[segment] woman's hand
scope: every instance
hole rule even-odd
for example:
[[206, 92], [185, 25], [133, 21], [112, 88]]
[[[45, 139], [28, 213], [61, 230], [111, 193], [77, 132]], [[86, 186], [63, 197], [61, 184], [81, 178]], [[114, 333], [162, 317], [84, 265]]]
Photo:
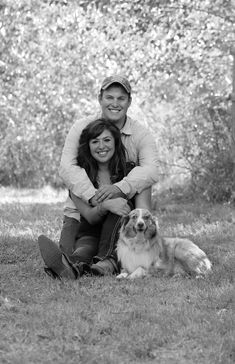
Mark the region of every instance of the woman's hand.
[[121, 197], [119, 197], [117, 198], [111, 199], [103, 201], [102, 205], [103, 205], [104, 208], [111, 212], [120, 216], [123, 216], [128, 215], [131, 210], [130, 206], [128, 205], [127, 200]]

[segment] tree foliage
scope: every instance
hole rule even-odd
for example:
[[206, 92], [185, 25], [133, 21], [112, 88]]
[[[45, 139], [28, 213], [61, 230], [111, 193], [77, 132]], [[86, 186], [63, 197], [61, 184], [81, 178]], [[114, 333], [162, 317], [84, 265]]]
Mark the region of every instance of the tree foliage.
[[75, 119], [94, 112], [98, 106], [96, 99], [100, 82], [106, 75], [116, 72], [126, 74], [133, 85], [133, 103], [131, 114], [150, 126], [155, 134], [159, 150], [160, 172], [163, 178], [167, 176], [177, 176], [179, 165], [189, 172], [191, 187], [210, 199], [227, 199], [231, 190], [231, 169], [230, 136], [231, 132], [230, 103], [232, 58], [230, 54], [230, 48], [234, 41], [234, 3], [228, 0], [166, 0], [121, 0], [117, 2], [113, 0], [60, 0], [43, 1], [29, 0], [0, 0], [0, 73], [2, 88], [0, 103], [0, 150], [2, 157], [0, 163], [0, 183], [22, 186], [39, 186], [45, 183], [61, 185], [57, 172], [61, 151], [67, 131]]

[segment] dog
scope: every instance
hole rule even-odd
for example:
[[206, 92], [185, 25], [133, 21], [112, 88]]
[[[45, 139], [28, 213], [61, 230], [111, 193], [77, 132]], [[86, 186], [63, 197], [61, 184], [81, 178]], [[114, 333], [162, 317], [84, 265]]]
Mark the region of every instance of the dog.
[[147, 209], [134, 209], [128, 215], [123, 217], [116, 249], [118, 261], [120, 262], [121, 268], [121, 272], [117, 277], [118, 279], [123, 278], [127, 278], [132, 279], [148, 275], [151, 268], [155, 265], [160, 253], [160, 247], [157, 241], [157, 227], [155, 219]]
[[131, 211], [128, 215], [123, 218], [116, 249], [118, 260], [122, 268], [121, 272], [116, 278], [125, 278], [132, 279], [148, 275], [153, 271], [162, 270], [168, 277], [176, 274], [188, 274], [198, 276], [204, 276], [211, 271], [212, 264], [204, 252], [195, 244], [190, 239], [174, 237], [163, 237], [159, 234], [159, 230], [157, 218], [151, 214], [150, 210], [144, 209], [136, 209]]

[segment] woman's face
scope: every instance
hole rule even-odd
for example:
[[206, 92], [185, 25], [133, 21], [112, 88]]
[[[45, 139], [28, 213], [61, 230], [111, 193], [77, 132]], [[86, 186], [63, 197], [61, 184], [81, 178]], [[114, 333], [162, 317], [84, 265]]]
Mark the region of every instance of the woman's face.
[[98, 163], [99, 164], [106, 164], [109, 162], [113, 155], [115, 151], [115, 141], [113, 136], [109, 130], [105, 129], [100, 135], [95, 138], [90, 140], [89, 142], [90, 152], [92, 156]]

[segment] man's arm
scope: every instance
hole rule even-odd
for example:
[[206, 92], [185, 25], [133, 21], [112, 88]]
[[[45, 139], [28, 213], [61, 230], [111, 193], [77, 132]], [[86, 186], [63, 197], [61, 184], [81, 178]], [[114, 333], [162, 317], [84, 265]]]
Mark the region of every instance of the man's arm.
[[114, 184], [129, 198], [127, 199], [132, 198], [136, 193], [140, 193], [145, 189], [150, 187], [158, 181], [158, 166], [157, 149], [155, 140], [153, 136], [146, 128], [142, 128], [142, 135], [140, 131], [138, 137], [138, 138], [135, 142], [138, 155], [138, 165], [130, 171], [128, 175], [121, 181]]
[[77, 165], [77, 155], [80, 135], [85, 126], [87, 125], [90, 120], [84, 120], [74, 123], [67, 135], [62, 153], [60, 165], [59, 170], [59, 174], [66, 186], [71, 191], [77, 196], [81, 198], [85, 201], [87, 201], [94, 196], [96, 191], [85, 170]]
[[144, 128], [137, 131], [138, 135], [132, 134], [135, 138], [135, 147], [137, 151], [138, 161], [137, 161], [139, 165], [132, 169], [127, 176], [120, 181], [110, 186], [105, 185], [98, 189], [95, 196], [98, 203], [103, 201], [107, 199], [115, 198], [120, 196], [124, 196], [130, 199], [136, 194], [140, 193], [144, 190], [150, 187], [157, 182], [158, 178], [158, 164], [156, 143], [153, 137], [147, 129]]
[[151, 193], [151, 188], [148, 188], [144, 190], [139, 194], [136, 194], [135, 199], [135, 208], [141, 208], [148, 209], [150, 211], [152, 210]]

